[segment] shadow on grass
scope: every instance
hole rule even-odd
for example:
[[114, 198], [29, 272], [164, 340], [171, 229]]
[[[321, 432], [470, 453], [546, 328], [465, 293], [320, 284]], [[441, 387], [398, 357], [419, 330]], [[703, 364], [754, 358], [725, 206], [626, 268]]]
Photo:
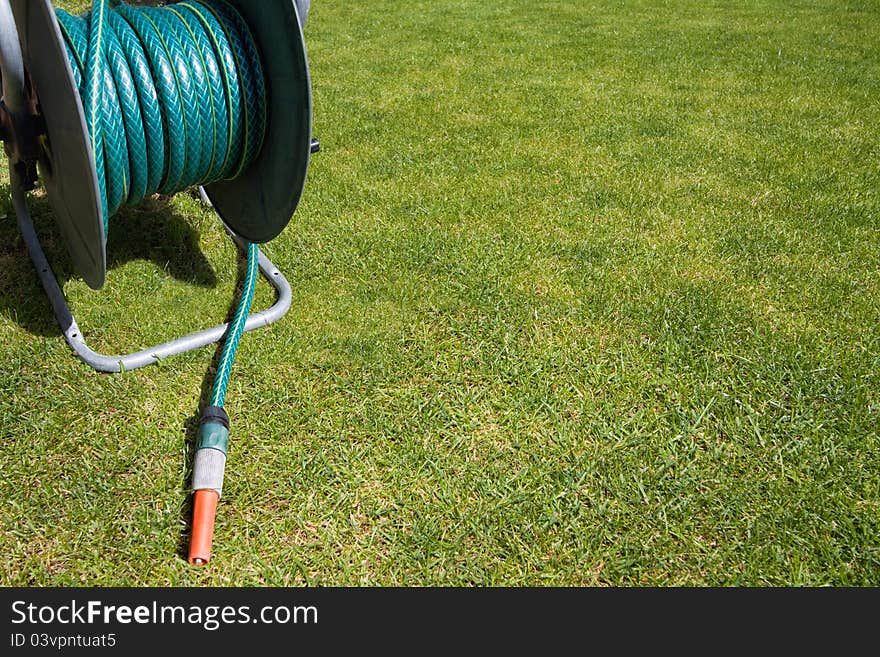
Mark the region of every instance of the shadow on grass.
[[[210, 263], [201, 251], [197, 232], [163, 197], [147, 201], [137, 208], [126, 210], [112, 218], [107, 247], [108, 271], [136, 260], [152, 261], [176, 279], [205, 287], [214, 287], [217, 283], [216, 275]], [[3, 205], [4, 218], [0, 219], [0, 314], [10, 318], [30, 333], [42, 336], [62, 335], [19, 231], [14, 211], [9, 202], [9, 184], [0, 185], [0, 193], [6, 201]], [[76, 276], [59, 232], [54, 223], [51, 209], [45, 196], [30, 194], [29, 203], [33, 221], [44, 251], [62, 288]]]

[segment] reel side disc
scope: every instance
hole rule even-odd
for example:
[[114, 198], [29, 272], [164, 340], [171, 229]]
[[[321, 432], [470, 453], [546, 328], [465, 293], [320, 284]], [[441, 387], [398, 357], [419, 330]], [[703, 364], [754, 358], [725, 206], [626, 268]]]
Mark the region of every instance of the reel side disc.
[[20, 39], [25, 66], [28, 72], [45, 121], [46, 135], [41, 140], [39, 167], [49, 200], [72, 261], [75, 270], [92, 289], [101, 289], [106, 278], [106, 244], [95, 163], [79, 93], [67, 57], [63, 38], [50, 0], [12, 0], [11, 4]]
[[246, 20], [261, 51], [269, 97], [267, 134], [262, 151], [256, 161], [237, 179], [208, 184], [205, 190], [219, 216], [234, 233], [252, 242], [265, 243], [278, 236], [288, 224], [297, 207], [304, 188], [311, 150], [312, 94], [305, 44], [294, 0], [229, 0]]

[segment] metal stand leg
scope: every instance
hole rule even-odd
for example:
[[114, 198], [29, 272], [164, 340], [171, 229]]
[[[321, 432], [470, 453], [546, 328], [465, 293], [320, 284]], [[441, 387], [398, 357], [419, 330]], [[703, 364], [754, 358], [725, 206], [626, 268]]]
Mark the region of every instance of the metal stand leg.
[[[47, 260], [35, 231], [26, 200], [26, 195], [14, 171], [10, 171], [12, 198], [20, 229], [27, 247], [66, 340], [79, 357], [92, 368], [101, 372], [116, 373], [152, 365], [167, 357], [195, 350], [222, 340], [228, 329], [228, 324], [219, 325], [213, 328], [194, 333], [141, 351], [122, 356], [109, 356], [98, 354], [88, 346], [71, 312], [62, 290]], [[244, 331], [250, 331], [273, 324], [287, 313], [292, 304], [292, 291], [287, 280], [265, 255], [260, 253], [259, 267], [262, 273], [278, 292], [278, 299], [270, 309], [250, 315]], [[231, 234], [239, 248], [243, 248], [242, 240]]]

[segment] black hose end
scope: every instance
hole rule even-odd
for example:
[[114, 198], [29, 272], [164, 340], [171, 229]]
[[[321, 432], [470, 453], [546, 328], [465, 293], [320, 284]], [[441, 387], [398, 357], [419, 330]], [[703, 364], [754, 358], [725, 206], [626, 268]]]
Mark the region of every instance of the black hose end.
[[230, 421], [228, 415], [222, 407], [212, 406], [208, 406], [204, 410], [201, 416], [200, 425], [213, 424], [217, 424], [222, 425], [225, 429], [229, 430], [230, 426]]

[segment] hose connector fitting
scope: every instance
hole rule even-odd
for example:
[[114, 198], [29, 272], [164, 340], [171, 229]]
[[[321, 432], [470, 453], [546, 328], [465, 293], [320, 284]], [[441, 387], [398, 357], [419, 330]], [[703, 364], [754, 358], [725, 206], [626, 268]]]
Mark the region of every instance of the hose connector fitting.
[[223, 483], [229, 440], [229, 418], [223, 408], [213, 406], [205, 408], [202, 415], [194, 464], [192, 487], [194, 491], [194, 500], [192, 530], [188, 563], [198, 566], [206, 565], [210, 559], [217, 505], [222, 493]]

